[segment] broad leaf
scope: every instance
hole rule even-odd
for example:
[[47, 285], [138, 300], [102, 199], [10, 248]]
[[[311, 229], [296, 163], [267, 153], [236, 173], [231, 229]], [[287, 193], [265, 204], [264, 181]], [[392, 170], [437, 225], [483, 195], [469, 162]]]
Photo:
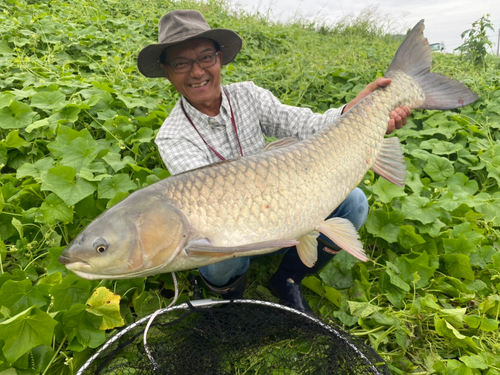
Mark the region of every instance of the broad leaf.
[[52, 337], [54, 328], [58, 323], [50, 315], [42, 311], [38, 307], [34, 306], [11, 318], [0, 323], [0, 337], [4, 340], [4, 345], [2, 349], [5, 358], [12, 364], [23, 355], [35, 347], [41, 345], [51, 346], [52, 342]]
[[24, 128], [30, 125], [36, 115], [36, 113], [31, 110], [30, 106], [20, 102], [16, 101], [12, 101], [10, 105], [1, 109], [0, 110], [0, 128], [7, 129], [17, 129]]
[[123, 319], [120, 314], [120, 296], [111, 292], [111, 291], [104, 287], [98, 287], [87, 301], [88, 310], [94, 314], [104, 317], [100, 326], [101, 331], [122, 326], [125, 324]]
[[425, 172], [435, 181], [443, 181], [452, 176], [455, 172], [452, 163], [447, 159], [433, 155], [430, 156], [424, 169]]
[[49, 169], [47, 173], [42, 175], [42, 185], [41, 189], [51, 191], [60, 197], [68, 206], [72, 206], [94, 192], [96, 188], [94, 184], [76, 176], [76, 172], [74, 168], [67, 166], [62, 166]]
[[92, 285], [90, 281], [82, 279], [72, 274], [68, 274], [63, 280], [61, 284], [56, 285], [51, 288], [50, 292], [54, 298], [53, 311], [67, 310], [74, 304], [81, 303], [85, 303], [89, 296]]
[[54, 193], [49, 194], [40, 207], [40, 211], [43, 215], [48, 224], [54, 224], [60, 221], [64, 223], [68, 223], [72, 222], [73, 218], [73, 209], [64, 203], [65, 202]]
[[404, 222], [404, 216], [402, 212], [398, 210], [390, 211], [380, 209], [378, 210], [370, 210], [365, 226], [368, 232], [374, 235], [374, 236], [382, 238], [388, 242], [393, 243], [397, 241], [398, 234], [401, 226]]

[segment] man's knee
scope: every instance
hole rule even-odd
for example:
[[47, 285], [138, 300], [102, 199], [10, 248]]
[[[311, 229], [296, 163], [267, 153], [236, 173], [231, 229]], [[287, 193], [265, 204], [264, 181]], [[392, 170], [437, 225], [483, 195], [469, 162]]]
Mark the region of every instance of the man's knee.
[[364, 225], [367, 219], [369, 208], [368, 201], [363, 191], [359, 188], [355, 188], [339, 206], [331, 217], [339, 217], [344, 218], [350, 221], [354, 226], [358, 230]]

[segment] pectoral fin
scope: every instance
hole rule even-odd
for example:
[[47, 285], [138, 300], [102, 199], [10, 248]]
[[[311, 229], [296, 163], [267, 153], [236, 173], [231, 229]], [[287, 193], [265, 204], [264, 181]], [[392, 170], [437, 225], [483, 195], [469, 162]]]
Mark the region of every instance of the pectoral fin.
[[312, 268], [316, 262], [318, 257], [317, 250], [317, 246], [318, 244], [316, 239], [320, 232], [314, 231], [304, 236], [299, 239], [299, 243], [300, 244], [296, 245], [298, 255], [301, 260], [307, 267]]
[[367, 261], [368, 259], [362, 246], [362, 244], [359, 240], [359, 235], [353, 225], [349, 220], [341, 218], [334, 218], [324, 221], [317, 229], [341, 248], [362, 261]]
[[390, 138], [385, 138], [379, 155], [371, 168], [375, 172], [389, 181], [399, 186], [404, 186], [406, 177], [406, 166], [404, 157], [399, 139], [395, 136]]
[[278, 249], [297, 245], [300, 242], [296, 240], [274, 240], [248, 244], [240, 246], [236, 246], [224, 247], [211, 245], [208, 240], [197, 240], [189, 242], [185, 248], [186, 253], [190, 256], [198, 255], [209, 256], [221, 256], [234, 253], [234, 254], [248, 252], [248, 251], [257, 250], [270, 249], [274, 248]]

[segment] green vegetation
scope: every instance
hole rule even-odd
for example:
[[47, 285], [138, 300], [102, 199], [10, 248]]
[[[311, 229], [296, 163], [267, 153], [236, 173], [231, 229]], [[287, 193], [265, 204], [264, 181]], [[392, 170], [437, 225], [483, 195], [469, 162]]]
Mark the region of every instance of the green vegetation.
[[[307, 106], [319, 112], [346, 103], [388, 67], [400, 41], [391, 37], [372, 11], [332, 27], [298, 22], [289, 25], [273, 24], [263, 15], [250, 16], [222, 0], [199, 3], [147, 0], [70, 0], [5, 0], [0, 5], [0, 374], [72, 374], [117, 328], [170, 303], [174, 290], [170, 275], [118, 281], [86, 281], [71, 274], [56, 261], [66, 243], [100, 213], [132, 192], [168, 176], [152, 140], [178, 97], [166, 80], [142, 78], [134, 64], [139, 49], [156, 40], [158, 17], [175, 7], [201, 9], [212, 27], [231, 28], [244, 37], [244, 47], [235, 62], [223, 69], [225, 83], [250, 80], [273, 91], [285, 104]], [[481, 96], [478, 101], [458, 111], [413, 111], [412, 121], [397, 134], [403, 142], [409, 172], [407, 186], [401, 189], [368, 172], [362, 185], [370, 200], [371, 212], [361, 235], [372, 260], [364, 264], [341, 252], [322, 273], [304, 280], [310, 305], [324, 318], [338, 321], [378, 351], [395, 374], [500, 374], [500, 241], [500, 78], [496, 71], [467, 66], [455, 55], [435, 54], [434, 70], [464, 81]], [[265, 285], [279, 260], [276, 256], [253, 262], [247, 296], [257, 298], [269, 295]], [[179, 272], [182, 302], [192, 297], [187, 271]]]
[[487, 55], [487, 47], [492, 48], [492, 43], [487, 36], [488, 29], [494, 32], [495, 31], [491, 22], [489, 19], [490, 15], [489, 14], [472, 23], [472, 28], [464, 31], [461, 35], [462, 39], [464, 39], [464, 43], [454, 50], [460, 51], [465, 57], [469, 61], [476, 65], [485, 65], [485, 59]]

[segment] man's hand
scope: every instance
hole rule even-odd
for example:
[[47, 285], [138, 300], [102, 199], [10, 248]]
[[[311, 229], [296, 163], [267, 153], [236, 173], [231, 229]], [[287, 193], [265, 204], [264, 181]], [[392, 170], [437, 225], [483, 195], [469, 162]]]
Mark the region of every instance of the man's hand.
[[[400, 128], [407, 124], [407, 118], [411, 112], [409, 108], [405, 106], [395, 108], [391, 113], [390, 111], [390, 117], [386, 134], [389, 134], [395, 130]], [[384, 87], [389, 85], [393, 81], [389, 78], [385, 78], [381, 77], [375, 81], [369, 84], [350, 102], [346, 105], [343, 112], [345, 113], [357, 103], [380, 87]]]

